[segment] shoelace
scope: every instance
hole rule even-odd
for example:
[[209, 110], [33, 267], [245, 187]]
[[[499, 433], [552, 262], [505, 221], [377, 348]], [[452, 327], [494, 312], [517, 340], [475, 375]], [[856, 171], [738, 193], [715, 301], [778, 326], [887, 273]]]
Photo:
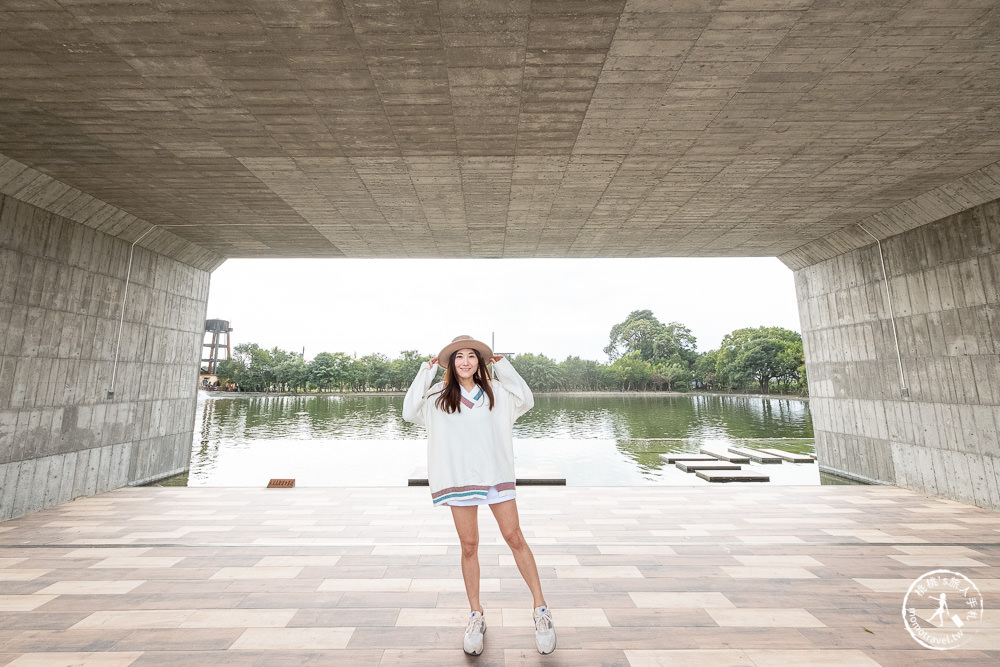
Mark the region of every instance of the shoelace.
[[539, 614], [535, 621], [536, 632], [546, 632], [551, 629], [552, 625], [551, 618], [546, 614]]
[[482, 628], [484, 621], [484, 616], [479, 615], [470, 619], [470, 621], [466, 631], [467, 634], [473, 634], [482, 633]]

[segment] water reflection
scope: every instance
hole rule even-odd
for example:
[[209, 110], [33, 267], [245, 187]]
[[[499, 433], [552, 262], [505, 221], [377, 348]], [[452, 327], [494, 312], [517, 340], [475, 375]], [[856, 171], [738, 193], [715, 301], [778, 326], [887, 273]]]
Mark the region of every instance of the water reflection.
[[807, 402], [798, 400], [736, 396], [623, 396], [619, 397], [599, 396], [536, 396], [535, 408], [520, 419], [515, 426], [515, 437], [570, 438], [651, 438], [732, 437], [742, 438], [779, 437], [812, 438], [812, 424]]
[[[702, 482], [663, 463], [659, 453], [696, 451], [703, 443], [734, 444], [745, 438], [798, 438], [780, 441], [779, 447], [805, 453], [812, 452], [812, 428], [808, 402], [778, 398], [715, 396], [537, 396], [535, 408], [519, 420], [514, 431], [517, 466], [560, 471], [571, 485], [693, 484]], [[189, 485], [258, 485], [271, 477], [296, 477], [299, 485], [405, 485], [407, 476], [425, 464], [424, 429], [401, 419], [402, 396], [308, 396], [236, 397], [200, 394]], [[783, 465], [775, 483], [818, 484], [820, 479], [815, 465]]]
[[399, 438], [404, 439], [425, 437], [423, 429], [403, 420], [401, 416], [402, 396], [337, 396], [286, 396], [235, 398], [209, 396], [198, 401], [202, 404], [203, 439], [226, 437], [259, 438], [282, 437], [301, 439]]

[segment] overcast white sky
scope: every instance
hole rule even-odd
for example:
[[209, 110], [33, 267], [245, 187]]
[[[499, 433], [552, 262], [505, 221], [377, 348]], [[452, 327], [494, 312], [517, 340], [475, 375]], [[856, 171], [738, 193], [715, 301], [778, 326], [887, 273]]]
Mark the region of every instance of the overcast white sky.
[[544, 354], [560, 361], [571, 355], [604, 362], [610, 329], [634, 310], [650, 309], [661, 322], [678, 321], [692, 329], [701, 352], [717, 347], [725, 333], [747, 326], [779, 326], [799, 331], [799, 324], [792, 272], [775, 258], [710, 258], [604, 259], [388, 260], [332, 259], [258, 260], [230, 259], [212, 274], [207, 317], [230, 320], [232, 345], [248, 342], [305, 353], [307, 361], [322, 351], [363, 355], [379, 352], [393, 358], [409, 348], [433, 355], [458, 334], [468, 334], [490, 343], [493, 334], [497, 352]]

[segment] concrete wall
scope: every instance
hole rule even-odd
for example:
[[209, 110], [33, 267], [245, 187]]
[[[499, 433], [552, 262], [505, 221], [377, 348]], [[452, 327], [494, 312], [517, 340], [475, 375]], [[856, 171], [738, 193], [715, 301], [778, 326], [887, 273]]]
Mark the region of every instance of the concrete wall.
[[0, 193], [0, 520], [126, 485], [146, 482], [187, 470], [192, 440], [197, 380], [210, 273], [139, 246], [135, 248], [121, 340], [114, 398], [109, 400], [130, 243]]
[[981, 205], [882, 241], [908, 397], [903, 395], [879, 254], [875, 242], [795, 272], [819, 462], [831, 469], [1000, 510], [1000, 247], [1000, 200]]

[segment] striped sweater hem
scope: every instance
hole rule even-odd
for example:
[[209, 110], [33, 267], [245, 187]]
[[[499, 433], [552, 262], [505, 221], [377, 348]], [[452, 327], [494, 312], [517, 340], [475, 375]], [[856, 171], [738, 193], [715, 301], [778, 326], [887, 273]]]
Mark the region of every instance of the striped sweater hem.
[[[434, 505], [440, 505], [445, 504], [455, 499], [486, 498], [491, 486], [473, 485], [468, 486], [452, 487], [440, 490], [432, 493], [432, 500]], [[515, 482], [504, 482], [495, 485], [500, 497], [512, 495], [515, 493]]]

